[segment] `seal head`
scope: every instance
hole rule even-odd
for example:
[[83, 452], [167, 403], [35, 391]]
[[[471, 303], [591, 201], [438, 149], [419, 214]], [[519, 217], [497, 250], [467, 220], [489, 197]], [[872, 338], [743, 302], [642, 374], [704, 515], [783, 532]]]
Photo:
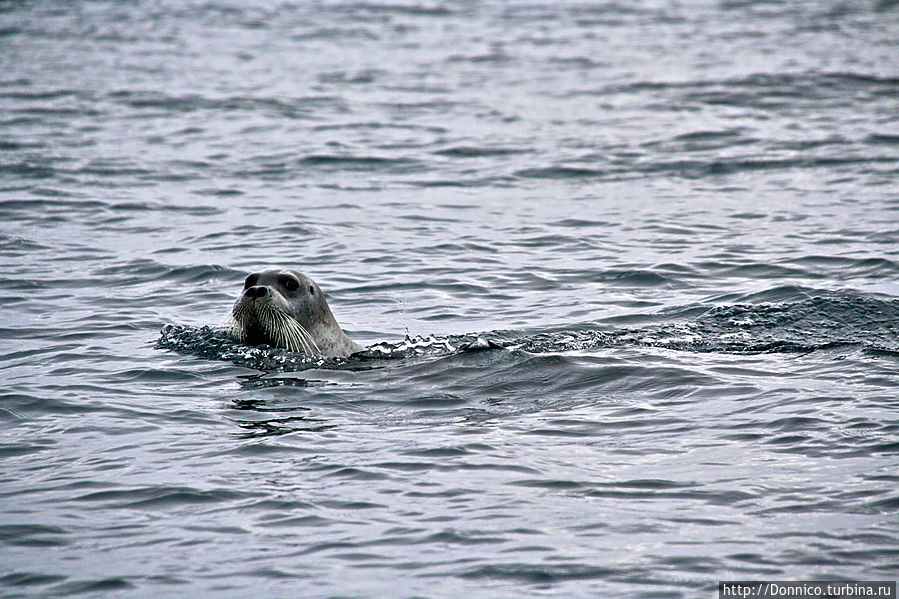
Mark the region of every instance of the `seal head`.
[[308, 277], [296, 271], [283, 269], [273, 269], [252, 273], [246, 278], [243, 291], [235, 303], [223, 326], [225, 332], [237, 340], [250, 345], [264, 344], [310, 355], [321, 355], [327, 357], [345, 357], [363, 349], [360, 345], [352, 341], [340, 327], [333, 315], [318, 285]]

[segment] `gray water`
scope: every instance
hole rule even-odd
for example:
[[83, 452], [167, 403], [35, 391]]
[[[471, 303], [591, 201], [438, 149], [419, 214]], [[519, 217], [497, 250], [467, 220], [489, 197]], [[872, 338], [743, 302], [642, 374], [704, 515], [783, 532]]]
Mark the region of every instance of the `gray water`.
[[[673, 2], [226, 3], [212, 2], [0, 2], [0, 501], [0, 594], [4, 597], [714, 597], [719, 579], [895, 579], [899, 566], [899, 6], [894, 2]], [[318, 281], [342, 327], [369, 350], [350, 359], [321, 361], [269, 347], [248, 348], [215, 334], [250, 271], [272, 266], [294, 267]]]

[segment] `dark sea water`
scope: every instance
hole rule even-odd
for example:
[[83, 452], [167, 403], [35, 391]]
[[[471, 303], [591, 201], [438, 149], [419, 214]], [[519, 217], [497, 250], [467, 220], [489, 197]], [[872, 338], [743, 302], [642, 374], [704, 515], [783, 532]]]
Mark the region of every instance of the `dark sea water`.
[[[0, 2], [0, 597], [715, 597], [719, 580], [896, 579], [899, 561], [899, 3], [890, 1], [398, 2]], [[295, 267], [320, 283], [340, 324], [369, 350], [350, 359], [316, 360], [276, 349], [243, 347], [216, 334], [248, 272], [271, 266]]]

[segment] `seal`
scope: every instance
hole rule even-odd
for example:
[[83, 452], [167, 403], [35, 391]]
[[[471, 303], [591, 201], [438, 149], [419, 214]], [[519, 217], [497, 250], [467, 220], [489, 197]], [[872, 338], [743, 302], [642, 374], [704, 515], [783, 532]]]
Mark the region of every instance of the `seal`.
[[223, 331], [236, 340], [251, 345], [264, 344], [310, 355], [319, 355], [327, 357], [346, 357], [364, 348], [351, 340], [338, 324], [330, 309], [320, 288], [312, 279], [297, 271], [285, 269], [270, 269], [250, 274], [245, 281], [243, 290], [223, 324]]

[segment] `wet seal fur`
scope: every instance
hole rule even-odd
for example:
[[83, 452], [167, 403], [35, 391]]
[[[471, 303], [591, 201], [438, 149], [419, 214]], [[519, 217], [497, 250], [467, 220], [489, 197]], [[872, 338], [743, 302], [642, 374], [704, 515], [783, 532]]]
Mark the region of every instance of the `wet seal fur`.
[[318, 285], [308, 277], [294, 270], [280, 269], [271, 269], [253, 273], [246, 278], [243, 290], [222, 326], [224, 332], [236, 340], [251, 345], [265, 344], [312, 356], [337, 357], [346, 357], [363, 349], [360, 345], [351, 340], [337, 323]]

